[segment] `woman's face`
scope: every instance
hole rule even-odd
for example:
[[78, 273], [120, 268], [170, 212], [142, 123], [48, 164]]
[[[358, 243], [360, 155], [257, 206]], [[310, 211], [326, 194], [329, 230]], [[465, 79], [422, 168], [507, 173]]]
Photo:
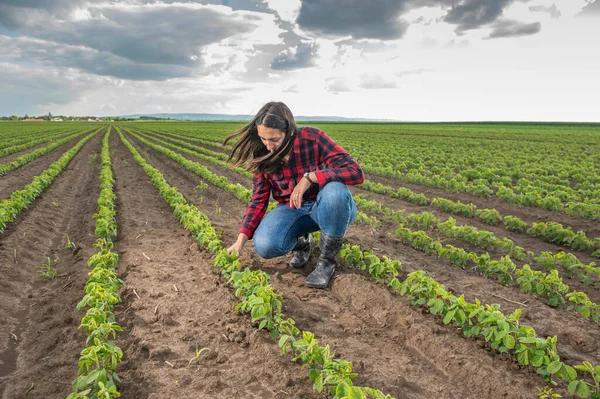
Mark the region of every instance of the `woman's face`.
[[285, 133], [279, 129], [267, 127], [263, 125], [257, 125], [258, 135], [264, 145], [267, 147], [268, 151], [273, 152], [283, 143], [285, 137]]

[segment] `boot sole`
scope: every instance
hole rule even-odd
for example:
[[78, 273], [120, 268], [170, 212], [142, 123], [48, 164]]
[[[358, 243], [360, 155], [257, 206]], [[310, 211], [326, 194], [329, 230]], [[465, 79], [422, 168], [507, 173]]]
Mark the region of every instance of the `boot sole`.
[[334, 274], [331, 275], [333, 276], [331, 276], [326, 284], [312, 284], [308, 282], [305, 279], [304, 285], [309, 288], [320, 289], [325, 289], [329, 287], [332, 283], [334, 279]]
[[325, 285], [310, 284], [305, 282], [305, 284], [304, 285], [309, 288], [318, 289], [324, 289], [328, 287], [329, 285], [329, 283], [328, 283]]

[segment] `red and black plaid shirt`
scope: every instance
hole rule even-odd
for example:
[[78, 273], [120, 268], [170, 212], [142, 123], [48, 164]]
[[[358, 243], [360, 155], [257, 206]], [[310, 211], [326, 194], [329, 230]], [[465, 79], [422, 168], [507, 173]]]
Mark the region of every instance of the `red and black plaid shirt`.
[[252, 197], [245, 214], [240, 231], [251, 238], [266, 212], [270, 195], [280, 204], [289, 204], [290, 196], [294, 188], [306, 172], [315, 172], [319, 184], [314, 184], [303, 194], [303, 201], [315, 201], [319, 191], [326, 183], [337, 181], [347, 185], [361, 184], [364, 180], [363, 172], [357, 162], [340, 146], [319, 129], [312, 127], [298, 127], [294, 145], [288, 160], [277, 172], [256, 174], [253, 177]]

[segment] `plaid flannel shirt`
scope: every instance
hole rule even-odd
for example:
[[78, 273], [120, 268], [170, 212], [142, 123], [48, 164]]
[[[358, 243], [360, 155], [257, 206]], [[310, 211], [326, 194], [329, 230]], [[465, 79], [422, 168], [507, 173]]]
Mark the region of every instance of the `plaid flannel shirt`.
[[287, 163], [282, 163], [282, 167], [275, 173], [262, 173], [253, 175], [253, 182], [252, 197], [245, 214], [240, 231], [251, 238], [265, 214], [271, 193], [277, 203], [288, 205], [292, 191], [306, 172], [314, 172], [318, 181], [303, 194], [303, 201], [315, 201], [319, 191], [327, 183], [337, 181], [347, 185], [361, 184], [364, 180], [363, 171], [356, 161], [340, 146], [319, 129], [312, 127], [298, 127], [294, 145]]

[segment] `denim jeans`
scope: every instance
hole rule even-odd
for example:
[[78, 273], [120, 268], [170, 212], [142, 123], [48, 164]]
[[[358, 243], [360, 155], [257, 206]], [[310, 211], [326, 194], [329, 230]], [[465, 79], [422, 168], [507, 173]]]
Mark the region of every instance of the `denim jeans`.
[[302, 203], [302, 207], [298, 209], [289, 207], [289, 205], [279, 205], [265, 216], [256, 230], [253, 238], [255, 251], [263, 258], [268, 259], [288, 254], [294, 248], [298, 237], [308, 233], [321, 230], [329, 235], [339, 237], [344, 236], [348, 227], [354, 220], [356, 216], [356, 207], [352, 195], [347, 186], [339, 182], [331, 182], [326, 184], [318, 194], [315, 202], [306, 201]]

